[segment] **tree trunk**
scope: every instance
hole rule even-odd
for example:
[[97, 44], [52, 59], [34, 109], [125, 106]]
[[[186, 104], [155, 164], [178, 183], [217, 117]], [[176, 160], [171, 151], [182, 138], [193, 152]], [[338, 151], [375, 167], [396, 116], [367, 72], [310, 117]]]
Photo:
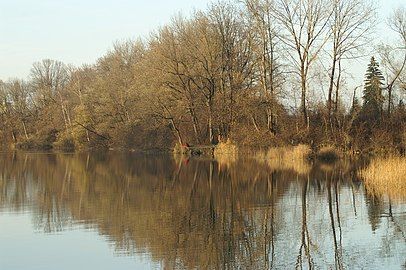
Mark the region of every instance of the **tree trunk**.
[[388, 88], [388, 106], [387, 110], [388, 116], [389, 117], [391, 113], [392, 97], [392, 85], [389, 85]]
[[66, 113], [64, 107], [64, 105], [61, 105], [61, 108], [64, 121], [66, 131], [70, 130], [69, 129], [68, 121], [67, 118]]
[[213, 104], [212, 97], [209, 97], [207, 101], [208, 113], [208, 122], [209, 140], [209, 144], [213, 144], [214, 140], [213, 125]]
[[336, 57], [334, 57], [333, 60], [332, 69], [330, 77], [329, 87], [328, 92], [328, 99], [327, 104], [328, 118], [329, 122], [331, 122], [331, 118], [332, 102], [332, 96], [334, 85], [334, 81], [336, 65]]
[[229, 137], [231, 134], [234, 121], [234, 93], [233, 95], [234, 89], [234, 81], [233, 77], [229, 72], [230, 90], [230, 121], [228, 127], [228, 128], [226, 136]]
[[209, 143], [212, 144], [213, 144], [214, 138], [212, 123], [212, 112], [210, 107], [209, 112], [208, 124], [209, 134]]
[[193, 128], [195, 136], [196, 141], [199, 145], [201, 143], [200, 138], [200, 134], [198, 122], [195, 112], [192, 106], [190, 109], [189, 107], [189, 112], [191, 116], [192, 120]]
[[272, 102], [269, 106], [268, 104], [267, 113], [267, 126], [269, 131], [274, 134], [275, 132], [274, 118], [274, 114], [272, 108]]
[[257, 132], [260, 132], [260, 130], [257, 123], [254, 115], [252, 115], [251, 118], [252, 118], [252, 122]]
[[342, 70], [341, 69], [341, 62], [339, 59], [338, 64], [338, 75], [336, 85], [335, 102], [335, 108], [334, 112], [337, 116], [338, 112], [339, 98], [339, 93], [341, 77]]
[[17, 141], [16, 135], [14, 131], [11, 132], [12, 138], [14, 143], [18, 142]]
[[175, 131], [175, 133], [177, 137], [178, 141], [181, 146], [183, 145], [183, 142], [181, 134], [173, 119], [171, 117], [170, 122], [172, 126]]
[[86, 137], [88, 144], [90, 141], [90, 139], [89, 132], [90, 131], [86, 130]]
[[307, 89], [306, 84], [306, 77], [304, 73], [302, 71], [301, 80], [301, 108], [303, 120], [304, 124], [308, 127], [309, 126], [308, 115], [306, 105], [306, 93]]
[[28, 141], [28, 135], [25, 123], [26, 122], [22, 121], [23, 128], [26, 140], [27, 139]]
[[68, 122], [67, 117], [65, 111], [64, 104], [63, 106], [63, 101], [61, 93], [58, 92], [58, 94], [60, 101], [61, 110], [65, 126], [66, 131], [68, 131], [68, 124], [67, 120]]
[[[268, 85], [268, 79], [267, 81], [268, 73], [268, 67], [267, 63], [269, 62], [267, 55], [269, 55], [269, 53], [266, 44], [266, 38], [264, 33], [262, 37], [263, 39], [262, 58], [261, 65], [262, 73], [261, 80], [262, 82], [264, 95], [267, 108], [266, 110], [267, 114], [267, 129], [273, 133], [274, 126], [273, 128], [273, 112], [272, 108], [273, 104], [272, 105], [273, 94], [272, 85], [270, 88]], [[272, 67], [270, 67], [270, 79], [269, 83], [272, 84]]]

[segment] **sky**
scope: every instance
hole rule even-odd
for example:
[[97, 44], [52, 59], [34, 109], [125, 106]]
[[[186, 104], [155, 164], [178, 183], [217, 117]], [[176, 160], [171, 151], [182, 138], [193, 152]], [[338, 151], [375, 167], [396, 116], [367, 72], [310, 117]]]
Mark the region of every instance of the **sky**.
[[[0, 80], [6, 80], [10, 78], [27, 78], [31, 67], [34, 62], [47, 58], [58, 60], [77, 66], [85, 63], [92, 64], [110, 49], [114, 41], [140, 37], [148, 37], [150, 32], [170, 21], [171, 17], [179, 12], [187, 15], [196, 9], [205, 9], [211, 0], [56, 0], [0, 0]], [[394, 7], [405, 5], [404, 0], [378, 0], [378, 10], [381, 17], [385, 19]], [[364, 72], [361, 67], [365, 66], [365, 59], [354, 65], [356, 73]], [[378, 36], [387, 36], [388, 31], [385, 25], [381, 24], [378, 31]]]
[[32, 63], [47, 58], [63, 61], [68, 64], [80, 65], [84, 63], [93, 63], [112, 47], [114, 41], [140, 37], [148, 37], [150, 32], [170, 21], [171, 17], [179, 12], [190, 14], [195, 9], [205, 9], [210, 0], [97, 0], [0, 0], [0, 79], [5, 80], [11, 77], [26, 78], [29, 74]]

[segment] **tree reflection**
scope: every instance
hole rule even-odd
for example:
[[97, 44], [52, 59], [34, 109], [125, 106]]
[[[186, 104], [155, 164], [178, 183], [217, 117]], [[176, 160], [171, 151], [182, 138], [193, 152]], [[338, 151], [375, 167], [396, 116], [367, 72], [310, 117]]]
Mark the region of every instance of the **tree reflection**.
[[[244, 269], [316, 268], [328, 265], [332, 268], [343, 269], [348, 263], [343, 253], [342, 220], [350, 219], [362, 192], [351, 168], [344, 166], [338, 168], [314, 167], [307, 175], [299, 174], [293, 170], [274, 170], [250, 160], [242, 160], [227, 166], [220, 166], [215, 160], [177, 160], [167, 157], [156, 158], [126, 154], [34, 154], [12, 153], [0, 157], [0, 209], [5, 208], [16, 211], [27, 210], [34, 213], [36, 228], [47, 233], [60, 231], [78, 225], [97, 231], [113, 243], [118, 254], [148, 253], [154, 261], [160, 262], [163, 268]], [[371, 224], [374, 231], [379, 220], [375, 220], [386, 208], [368, 199], [367, 205]], [[351, 203], [343, 212], [340, 200], [348, 190]], [[328, 218], [324, 219], [324, 209], [328, 209]], [[335, 255], [328, 257], [330, 251]]]
[[339, 214], [339, 208], [337, 192], [337, 183], [336, 186], [336, 202], [335, 200], [336, 208], [336, 213], [337, 221], [340, 232], [340, 242], [338, 242], [337, 237], [335, 221], [333, 209], [332, 192], [332, 179], [328, 177], [327, 182], [328, 206], [330, 219], [331, 223], [331, 229], [333, 236], [334, 246], [335, 268], [338, 269], [343, 269], [343, 267], [341, 259], [342, 254], [341, 235], [341, 228]]
[[296, 268], [299, 269], [303, 269], [303, 252], [307, 260], [304, 261], [306, 261], [308, 265], [308, 269], [312, 269], [314, 266], [313, 260], [312, 259], [311, 252], [310, 248], [311, 242], [307, 225], [307, 204], [306, 197], [307, 195], [308, 181], [303, 181], [302, 184], [302, 193], [301, 197], [302, 209], [302, 224], [301, 243], [299, 251], [299, 254], [297, 258]]

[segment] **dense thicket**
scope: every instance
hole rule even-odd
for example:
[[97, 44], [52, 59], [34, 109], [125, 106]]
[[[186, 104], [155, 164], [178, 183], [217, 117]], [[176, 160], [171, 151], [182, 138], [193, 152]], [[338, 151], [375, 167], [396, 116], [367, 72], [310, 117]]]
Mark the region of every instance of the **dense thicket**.
[[405, 64], [406, 60], [406, 12], [404, 8], [395, 11], [388, 22], [397, 37], [396, 44], [378, 46], [381, 68], [373, 57], [365, 78], [363, 104], [358, 100], [357, 87], [352, 94], [351, 85], [347, 83], [352, 59], [362, 56], [372, 43], [371, 34], [376, 23], [374, 6], [367, 0], [246, 0], [233, 3], [221, 2], [212, 5], [205, 11], [199, 11], [187, 18], [178, 15], [167, 25], [154, 32], [148, 40], [131, 40], [114, 44], [113, 49], [92, 65], [73, 67], [54, 60], [44, 60], [33, 65], [29, 81], [14, 79], [0, 83], [0, 138], [4, 145], [14, 145], [19, 148], [68, 148], [72, 149], [109, 148], [151, 149], [172, 147], [174, 143], [185, 144], [207, 144], [229, 139], [243, 146], [264, 146], [305, 143], [313, 145], [332, 144], [350, 150], [387, 147], [401, 149], [405, 145], [406, 112], [401, 98], [406, 88]]

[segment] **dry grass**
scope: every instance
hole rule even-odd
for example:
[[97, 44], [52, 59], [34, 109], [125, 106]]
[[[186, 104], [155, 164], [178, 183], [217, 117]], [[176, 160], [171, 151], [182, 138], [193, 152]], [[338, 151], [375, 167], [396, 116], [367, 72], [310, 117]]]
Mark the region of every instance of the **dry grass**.
[[173, 149], [173, 153], [176, 154], [181, 154], [183, 153], [183, 149], [182, 145], [181, 145], [178, 143], [176, 143]]
[[309, 146], [305, 145], [299, 145], [292, 147], [283, 147], [271, 148], [266, 152], [262, 151], [262, 152], [257, 153], [256, 158], [258, 161], [267, 163], [271, 169], [280, 170], [292, 170], [299, 174], [304, 175], [309, 174], [311, 167], [308, 162], [308, 158], [311, 154], [311, 150]]
[[378, 195], [387, 195], [391, 198], [396, 199], [406, 199], [406, 158], [398, 157], [392, 157], [386, 159], [380, 158], [372, 161], [367, 168], [361, 169], [358, 173], [360, 177], [364, 180], [368, 192]]
[[233, 163], [237, 160], [238, 154], [238, 149], [236, 145], [230, 140], [229, 139], [225, 142], [221, 142], [215, 147], [214, 152], [214, 158], [218, 161], [220, 165], [229, 165]]

